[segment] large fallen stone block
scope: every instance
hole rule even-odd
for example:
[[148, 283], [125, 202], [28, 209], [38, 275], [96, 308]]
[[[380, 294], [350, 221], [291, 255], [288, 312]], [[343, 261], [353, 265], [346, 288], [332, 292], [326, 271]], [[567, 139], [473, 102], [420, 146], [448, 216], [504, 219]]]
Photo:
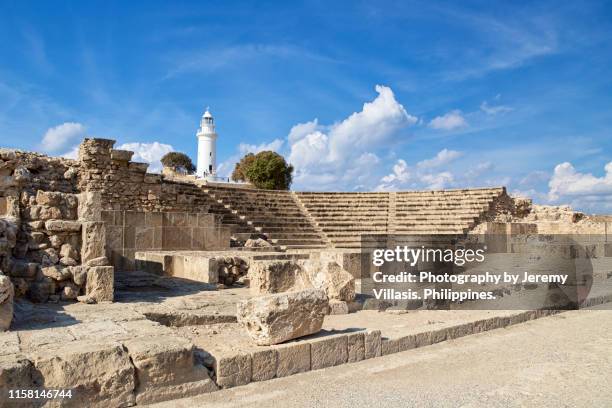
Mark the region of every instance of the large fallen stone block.
[[265, 294], [285, 292], [287, 291], [304, 289], [304, 287], [299, 287], [296, 282], [298, 276], [301, 271], [301, 267], [292, 261], [254, 261], [251, 265], [247, 274], [249, 281], [249, 286], [252, 293], [257, 294]]
[[14, 288], [12, 283], [8, 277], [4, 275], [0, 275], [0, 332], [3, 331], [8, 330], [12, 321], [13, 315], [13, 310]]
[[74, 341], [49, 350], [41, 349], [29, 357], [36, 369], [33, 376], [36, 385], [49, 389], [72, 389], [72, 398], [63, 400], [63, 406], [86, 407], [117, 407], [134, 405], [135, 373], [134, 366], [130, 363], [130, 359], [122, 344], [115, 342]]
[[86, 293], [85, 293], [88, 298], [97, 302], [110, 301], [114, 301], [114, 268], [111, 266], [99, 266], [97, 267], [92, 267], [87, 270]]
[[251, 292], [255, 294], [266, 294], [309, 289], [321, 289], [325, 291], [329, 299], [350, 302], [355, 298], [355, 278], [335, 261], [315, 259], [302, 262], [288, 261], [258, 261], [252, 262], [248, 272], [248, 278]]
[[327, 296], [323, 290], [310, 289], [305, 291], [288, 292], [251, 298], [238, 304], [237, 318], [258, 345], [267, 345], [278, 344], [289, 340], [316, 333], [321, 329], [325, 315], [329, 313], [329, 304]]
[[172, 335], [146, 337], [130, 340], [124, 343], [131, 359], [136, 369], [137, 382], [136, 395], [136, 404], [145, 404], [196, 395], [217, 390], [215, 383], [210, 379], [207, 369], [194, 361], [194, 346], [187, 339]]
[[330, 300], [331, 299], [349, 302], [355, 298], [355, 281], [354, 277], [335, 261], [329, 261], [323, 260], [309, 259], [303, 263], [302, 267], [306, 277], [313, 288], [326, 290], [325, 291]]

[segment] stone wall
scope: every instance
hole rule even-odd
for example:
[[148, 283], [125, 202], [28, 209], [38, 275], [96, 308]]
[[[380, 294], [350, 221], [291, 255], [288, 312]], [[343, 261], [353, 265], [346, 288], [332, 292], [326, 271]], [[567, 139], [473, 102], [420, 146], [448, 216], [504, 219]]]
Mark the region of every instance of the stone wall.
[[168, 180], [159, 174], [147, 173], [148, 164], [131, 162], [133, 152], [113, 149], [115, 141], [103, 139], [85, 139], [80, 146], [79, 153], [80, 169], [78, 187], [79, 191], [91, 191], [100, 192], [102, 208], [106, 210], [171, 212], [175, 211], [207, 213], [211, 205], [210, 199], [195, 183]]
[[218, 250], [229, 249], [230, 237], [230, 228], [222, 225], [218, 215], [205, 213], [171, 212], [115, 211], [102, 211], [102, 218], [106, 225], [106, 245], [107, 255], [112, 265], [121, 270], [135, 270], [135, 255], [136, 251], [183, 250]]

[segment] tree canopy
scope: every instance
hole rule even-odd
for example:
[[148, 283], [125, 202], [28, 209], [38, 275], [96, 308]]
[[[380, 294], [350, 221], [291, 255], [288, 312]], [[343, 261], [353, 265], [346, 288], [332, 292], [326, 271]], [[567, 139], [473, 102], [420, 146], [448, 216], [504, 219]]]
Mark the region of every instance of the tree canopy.
[[263, 151], [256, 154], [250, 153], [244, 156], [236, 166], [232, 175], [232, 179], [236, 181], [247, 181], [253, 184], [256, 188], [275, 190], [288, 190], [293, 180], [293, 166], [287, 163], [281, 154], [271, 151]]
[[170, 168], [179, 173], [189, 174], [193, 174], [196, 170], [194, 165], [190, 158], [186, 154], [179, 152], [170, 152], [161, 157], [161, 162], [164, 167]]

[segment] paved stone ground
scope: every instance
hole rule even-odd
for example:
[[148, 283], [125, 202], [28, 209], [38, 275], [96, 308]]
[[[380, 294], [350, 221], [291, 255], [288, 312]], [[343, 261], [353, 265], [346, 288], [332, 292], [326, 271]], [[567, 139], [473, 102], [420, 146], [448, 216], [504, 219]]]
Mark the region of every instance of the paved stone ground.
[[505, 407], [509, 406], [548, 407], [612, 407], [612, 392], [609, 375], [612, 370], [612, 311], [606, 310], [607, 304], [587, 310], [573, 311], [426, 347], [355, 363], [220, 391], [203, 396], [157, 404], [157, 408], [174, 407], [293, 407], [367, 407], [390, 406], [449, 407]]

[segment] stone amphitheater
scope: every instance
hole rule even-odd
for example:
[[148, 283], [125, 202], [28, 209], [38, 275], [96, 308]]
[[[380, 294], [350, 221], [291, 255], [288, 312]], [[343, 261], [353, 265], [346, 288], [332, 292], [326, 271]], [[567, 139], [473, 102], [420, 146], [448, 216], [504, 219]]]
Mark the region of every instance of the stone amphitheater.
[[[147, 164], [132, 162], [132, 152], [113, 149], [114, 140], [85, 139], [80, 146], [78, 161], [7, 149], [0, 150], [0, 331], [0, 405], [8, 401], [9, 389], [73, 389], [73, 399], [36, 401], [34, 405], [57, 406], [129, 406], [173, 399], [380, 356], [540, 317], [557, 311], [425, 310], [425, 305], [380, 305], [360, 293], [361, 283], [371, 277], [369, 250], [392, 237], [410, 235], [514, 234], [520, 230], [548, 234], [587, 234], [606, 237], [610, 220], [607, 216], [588, 216], [565, 207], [536, 206], [528, 199], [510, 197], [504, 187], [434, 191], [378, 192], [304, 192], [259, 190], [239, 185], [219, 184], [147, 173]], [[595, 249], [603, 260], [612, 252], [605, 242]], [[591, 296], [590, 303], [610, 301], [606, 293]], [[605, 273], [596, 279], [610, 280]]]

